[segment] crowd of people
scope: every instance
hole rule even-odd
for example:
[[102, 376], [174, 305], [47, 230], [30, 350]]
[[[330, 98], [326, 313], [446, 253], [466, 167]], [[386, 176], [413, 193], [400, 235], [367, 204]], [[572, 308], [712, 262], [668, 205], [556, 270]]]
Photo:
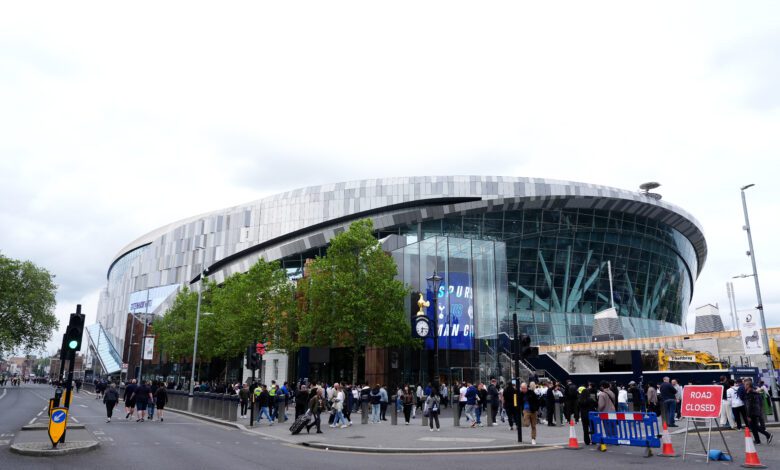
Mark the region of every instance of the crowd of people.
[[[238, 395], [240, 405], [239, 417], [247, 418], [253, 405], [256, 423], [267, 422], [270, 426], [288, 419], [286, 410], [293, 404], [296, 419], [305, 414], [308, 419], [305, 429], [322, 433], [321, 415], [326, 412], [328, 426], [334, 429], [352, 426], [352, 415], [366, 405], [369, 425], [387, 421], [386, 412], [391, 405], [403, 416], [403, 424], [408, 425], [420, 415], [427, 417], [430, 431], [441, 431], [439, 416], [443, 408], [454, 406], [459, 420], [465, 418], [467, 427], [480, 428], [489, 420], [492, 424], [507, 423], [511, 432], [517, 426], [531, 427], [531, 444], [536, 444], [537, 425], [563, 426], [572, 422], [581, 424], [585, 445], [591, 445], [589, 412], [654, 412], [670, 427], [678, 427], [683, 386], [666, 376], [660, 384], [650, 383], [640, 385], [631, 380], [627, 385], [610, 382], [576, 384], [569, 380], [562, 383], [530, 377], [528, 382], [517, 384], [513, 381], [505, 383], [492, 379], [488, 382], [463, 382], [450, 387], [445, 384], [406, 384], [399, 387], [356, 385], [345, 383], [293, 384], [271, 381], [270, 385], [255, 383], [199, 383], [193, 388], [197, 391]], [[767, 387], [761, 382], [755, 386], [750, 378], [736, 382], [722, 376], [723, 402], [720, 424], [735, 429], [749, 426], [757, 444], [762, 434], [770, 444], [773, 436], [765, 430], [765, 415], [770, 410]], [[138, 422], [152, 421], [156, 415], [162, 423], [168, 390], [175, 388], [174, 383], [152, 382], [137, 382], [133, 379], [123, 390], [126, 419], [134, 419]], [[108, 423], [111, 419], [113, 410], [119, 403], [120, 390], [116, 383], [95, 380], [96, 399], [102, 398], [106, 406]]]

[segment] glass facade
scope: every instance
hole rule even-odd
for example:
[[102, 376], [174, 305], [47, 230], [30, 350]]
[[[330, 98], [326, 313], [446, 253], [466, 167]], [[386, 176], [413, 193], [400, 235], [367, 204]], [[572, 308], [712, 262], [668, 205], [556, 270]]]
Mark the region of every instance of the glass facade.
[[[493, 268], [507, 281], [500, 289], [500, 309], [498, 331], [510, 332], [512, 313], [518, 313], [521, 330], [531, 335], [536, 345], [590, 342], [593, 314], [609, 307], [609, 275], [606, 262], [611, 262], [615, 306], [621, 319], [625, 338], [655, 336], [683, 333], [682, 325], [692, 294], [693, 283], [698, 271], [696, 255], [690, 241], [672, 228], [649, 218], [620, 212], [589, 209], [569, 210], [534, 210], [491, 212], [444, 218], [399, 228], [397, 234], [410, 236], [410, 242], [419, 239], [422, 248], [428, 240], [444, 236], [488, 242], [501, 242], [501, 263], [492, 258]], [[476, 249], [470, 261], [483, 267], [492, 261]], [[403, 279], [414, 279], [414, 274], [404, 272]]]

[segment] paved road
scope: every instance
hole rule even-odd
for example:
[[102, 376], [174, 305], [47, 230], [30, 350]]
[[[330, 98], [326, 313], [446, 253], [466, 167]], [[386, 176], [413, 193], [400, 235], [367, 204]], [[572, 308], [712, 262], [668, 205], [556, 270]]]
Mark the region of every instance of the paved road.
[[[670, 461], [659, 458], [644, 459], [640, 448], [615, 448], [606, 453], [599, 453], [591, 449], [572, 451], [555, 448], [540, 448], [523, 451], [482, 454], [385, 455], [342, 453], [307, 449], [251, 432], [217, 425], [173, 413], [166, 414], [165, 423], [124, 421], [124, 414], [119, 408], [112, 423], [105, 423], [103, 405], [91, 395], [82, 394], [75, 397], [72, 408], [74, 416], [101, 445], [98, 450], [85, 454], [45, 459], [19, 456], [8, 451], [7, 446], [0, 446], [0, 468], [27, 469], [49, 468], [68, 469], [79, 467], [134, 468], [199, 469], [238, 468], [312, 468], [324, 465], [335, 465], [343, 469], [379, 470], [403, 468], [445, 468], [454, 470], [488, 466], [506, 467], [527, 465], [537, 468], [552, 465], [558, 468], [594, 469], [621, 468], [631, 465], [670, 465]], [[42, 410], [51, 391], [49, 386], [25, 386], [14, 389], [9, 388], [0, 400], [0, 434], [14, 433], [18, 437], [19, 429]], [[760, 459], [771, 468], [780, 468], [780, 444], [759, 447]], [[743, 438], [739, 433], [732, 432], [727, 434], [732, 450], [738, 453], [738, 462], [742, 461]], [[676, 468], [706, 468], [702, 458], [697, 457], [692, 461], [670, 460]], [[46, 440], [45, 431], [24, 431], [27, 440], [39, 433], [39, 439]], [[682, 436], [674, 436], [675, 448], [681, 453]], [[398, 427], [398, 433], [404, 433], [404, 427]]]

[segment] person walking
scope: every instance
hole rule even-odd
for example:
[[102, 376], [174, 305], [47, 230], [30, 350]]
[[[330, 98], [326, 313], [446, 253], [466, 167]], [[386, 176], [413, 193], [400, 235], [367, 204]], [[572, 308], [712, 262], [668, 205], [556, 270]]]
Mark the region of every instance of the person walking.
[[302, 384], [296, 393], [295, 398], [295, 416], [296, 420], [300, 415], [303, 415], [306, 411], [308, 406], [309, 396], [309, 392], [307, 386], [304, 384]]
[[414, 400], [415, 398], [408, 384], [403, 388], [403, 392], [401, 396], [401, 400], [402, 404], [404, 417], [406, 426], [410, 424], [411, 414], [414, 407]]
[[471, 421], [471, 427], [473, 428], [477, 426], [477, 421], [475, 411], [475, 407], [477, 406], [478, 398], [478, 393], [476, 387], [469, 383], [467, 383], [467, 389], [465, 395], [466, 401], [465, 410], [466, 418]]
[[490, 382], [490, 383], [487, 389], [487, 394], [488, 398], [487, 403], [490, 403], [491, 406], [490, 415], [488, 418], [490, 420], [490, 424], [495, 425], [496, 423], [496, 417], [498, 413], [500, 406], [500, 397], [499, 390], [497, 385], [497, 381], [494, 377]]
[[441, 402], [441, 397], [438, 389], [435, 386], [432, 390], [430, 395], [426, 398], [425, 409], [427, 410], [429, 417], [428, 421], [430, 430], [432, 433], [434, 430], [434, 420], [435, 422], [435, 431], [440, 432], [440, 425], [439, 418]]
[[503, 405], [506, 412], [508, 422], [511, 432], [514, 428], [516, 423], [519, 427], [521, 424], [519, 421], [519, 411], [515, 405], [516, 395], [516, 390], [513, 383], [511, 381], [503, 390]]
[[545, 396], [546, 417], [548, 426], [555, 426], [555, 404], [556, 400], [555, 395], [555, 389], [557, 386], [556, 382], [552, 381], [548, 386], [546, 391]]
[[147, 405], [147, 413], [149, 421], [153, 421], [156, 407], [155, 393], [156, 393], [158, 387], [157, 383], [153, 381], [150, 381], [146, 383], [150, 387], [151, 397]]
[[589, 413], [598, 410], [597, 392], [594, 385], [591, 381], [587, 387], [581, 387], [579, 392], [578, 403], [579, 413], [581, 420], [583, 431], [583, 436], [586, 446], [591, 444], [589, 420]]
[[566, 385], [563, 391], [564, 397], [564, 416], [567, 423], [573, 418], [578, 422], [580, 415], [578, 411], [578, 404], [579, 392], [577, 387], [570, 378], [566, 380]]
[[324, 402], [322, 388], [315, 387], [314, 394], [308, 404], [308, 409], [311, 414], [312, 419], [308, 425], [306, 426], [307, 434], [310, 433], [311, 428], [316, 426], [316, 433], [320, 434], [322, 432], [320, 428], [321, 422], [321, 413], [324, 407]]
[[659, 414], [658, 399], [658, 394], [657, 389], [655, 384], [649, 384], [647, 391], [647, 402], [648, 412], [652, 412], [657, 414]]
[[728, 426], [731, 430], [736, 429], [736, 425], [730, 399], [728, 395], [729, 387], [730, 389], [728, 378], [725, 376], [720, 376], [720, 383], [722, 387], [722, 401], [721, 412], [719, 418], [719, 426], [722, 428]]
[[244, 383], [242, 387], [238, 393], [240, 404], [240, 418], [246, 418], [248, 408], [250, 393], [248, 384]]
[[739, 385], [733, 380], [729, 380], [730, 387], [727, 392], [727, 396], [731, 401], [731, 406], [737, 429], [741, 431], [744, 422], [746, 427], [748, 425], [747, 421], [747, 417], [744, 400], [746, 399], [744, 386], [740, 383]]
[[264, 384], [259, 387], [260, 391], [257, 397], [259, 412], [255, 421], [259, 424], [264, 415], [269, 421], [269, 425], [273, 425], [274, 423], [272, 416], [270, 412], [269, 407], [271, 404], [271, 399], [266, 385]]
[[168, 400], [168, 395], [167, 390], [163, 383], [160, 383], [154, 395], [154, 400], [156, 404], [157, 410], [159, 417], [159, 421], [162, 422], [164, 421], [164, 410]]
[[380, 389], [380, 417], [381, 421], [387, 421], [386, 414], [387, 407], [389, 402], [389, 397], [386, 389], [383, 385]]
[[488, 395], [484, 383], [480, 383], [477, 387], [477, 403], [475, 407], [475, 411], [477, 424], [478, 427], [483, 427], [482, 416], [486, 408]]
[[146, 412], [148, 404], [151, 400], [151, 391], [149, 387], [145, 382], [141, 381], [135, 391], [131, 399], [135, 399], [136, 409], [139, 417], [136, 420], [136, 422], [144, 422], [145, 420]]
[[602, 381], [600, 385], [600, 391], [597, 396], [597, 411], [602, 412], [612, 412], [616, 411], [615, 402], [616, 400], [614, 394], [610, 388], [610, 384], [606, 381]]
[[663, 408], [662, 416], [669, 427], [678, 427], [675, 425], [676, 399], [677, 391], [670, 381], [669, 377], [664, 377], [660, 389], [660, 398]]
[[629, 412], [628, 403], [628, 392], [622, 384], [618, 387], [618, 412]]
[[103, 402], [106, 407], [106, 423], [111, 422], [113, 410], [118, 404], [119, 396], [117, 389], [116, 391], [116, 386], [113, 382], [108, 389], [104, 392], [103, 397]]
[[128, 384], [125, 388], [123, 400], [125, 404], [126, 418], [124, 419], [129, 419], [131, 415], [135, 415], [135, 404], [134, 397], [137, 386], [136, 379], [132, 379], [130, 384]]
[[380, 423], [381, 397], [381, 393], [379, 384], [377, 384], [372, 390], [370, 394], [371, 414], [371, 423], [376, 424]]
[[763, 434], [767, 440], [767, 444], [771, 443], [773, 439], [773, 435], [766, 431], [765, 418], [764, 400], [762, 396], [755, 388], [751, 379], [745, 379], [744, 382], [746, 398], [745, 404], [747, 415], [747, 422], [753, 436], [755, 444], [761, 444], [760, 439], [760, 434]]
[[635, 381], [630, 381], [629, 384], [628, 393], [632, 403], [632, 410], [635, 412], [642, 412], [643, 408], [642, 391], [640, 387], [638, 387]]
[[531, 428], [531, 444], [536, 446], [537, 428], [537, 422], [538, 418], [537, 414], [539, 407], [539, 398], [536, 394], [534, 389], [529, 389], [528, 383], [522, 382], [518, 394], [518, 406], [521, 407], [523, 415], [523, 421], [522, 425], [528, 424]]

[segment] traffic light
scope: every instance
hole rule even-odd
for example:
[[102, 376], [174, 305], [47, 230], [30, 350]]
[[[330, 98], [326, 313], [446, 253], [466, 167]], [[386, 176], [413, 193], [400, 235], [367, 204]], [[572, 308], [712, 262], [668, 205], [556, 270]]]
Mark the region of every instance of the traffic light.
[[531, 337], [526, 334], [521, 334], [519, 344], [520, 353], [520, 357], [523, 359], [533, 358], [538, 356], [538, 347], [531, 347]]
[[256, 350], [251, 347], [253, 346], [247, 346], [247, 360], [246, 365], [248, 369], [258, 369], [260, 364], [260, 356]]
[[71, 352], [80, 351], [82, 343], [83, 331], [85, 320], [85, 314], [74, 314], [76, 313], [70, 315], [70, 321], [66, 329], [64, 337], [64, 344], [67, 351]]
[[256, 354], [260, 356], [264, 355], [266, 352], [266, 347], [264, 343], [259, 342], [259, 343], [256, 344]]

